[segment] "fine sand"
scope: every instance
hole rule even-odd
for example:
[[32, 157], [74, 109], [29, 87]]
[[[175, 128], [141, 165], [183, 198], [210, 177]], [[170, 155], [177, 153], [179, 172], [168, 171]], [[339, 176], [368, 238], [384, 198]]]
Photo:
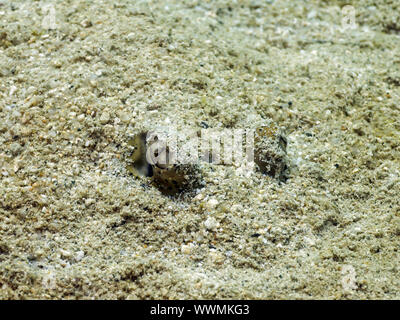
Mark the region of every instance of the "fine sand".
[[[375, 0], [351, 1], [230, 0], [222, 1], [169, 0], [161, 1], [100, 1], [70, 0], [57, 2], [0, 0], [0, 299], [40, 298], [45, 299], [400, 299], [400, 175], [400, 17], [396, 1]], [[248, 128], [264, 121], [275, 123], [282, 131], [287, 141], [288, 180], [284, 181], [237, 165], [200, 164], [202, 184], [178, 196], [167, 196], [149, 177], [132, 175], [128, 169], [130, 154], [129, 140], [136, 134], [157, 127], [228, 129]]]

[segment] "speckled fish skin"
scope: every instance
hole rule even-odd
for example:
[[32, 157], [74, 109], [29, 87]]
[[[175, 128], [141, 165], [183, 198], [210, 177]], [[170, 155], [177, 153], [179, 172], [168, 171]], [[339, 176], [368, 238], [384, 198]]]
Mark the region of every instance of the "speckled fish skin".
[[288, 177], [288, 160], [286, 152], [287, 140], [281, 131], [272, 126], [260, 126], [255, 130], [254, 143], [254, 160], [258, 167], [259, 171], [281, 181], [286, 181]]
[[130, 145], [133, 149], [132, 153], [129, 158], [131, 163], [127, 167], [128, 171], [135, 176], [152, 176], [152, 167], [147, 163], [146, 158], [146, 147], [145, 138], [146, 136], [144, 132], [140, 134], [136, 135], [128, 141], [128, 145]]
[[133, 164], [128, 166], [128, 170], [135, 176], [145, 176], [152, 177], [153, 184], [163, 193], [169, 195], [175, 195], [192, 190], [194, 188], [200, 185], [201, 176], [197, 164], [171, 164], [168, 161], [173, 158], [171, 153], [167, 156], [167, 163], [158, 163], [156, 158], [154, 164], [149, 164], [146, 157], [148, 146], [146, 142], [146, 133], [142, 133], [137, 135], [128, 142], [134, 149], [130, 158], [130, 159]]
[[176, 164], [172, 165], [169, 165], [165, 167], [166, 168], [155, 165], [152, 166], [153, 170], [153, 181], [162, 192], [170, 195], [182, 193], [182, 192], [191, 190], [195, 187], [199, 185], [199, 172], [196, 165], [190, 164]]

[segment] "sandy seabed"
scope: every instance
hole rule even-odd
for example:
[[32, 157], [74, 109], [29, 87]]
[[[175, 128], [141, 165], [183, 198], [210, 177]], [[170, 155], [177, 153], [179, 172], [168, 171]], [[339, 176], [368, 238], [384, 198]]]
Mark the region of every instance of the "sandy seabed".
[[[94, 1], [74, 0], [58, 2], [0, 0], [0, 298], [91, 299], [400, 299], [400, 179], [399, 175], [400, 143], [400, 18], [396, 1], [373, 0], [357, 1], [238, 1]], [[248, 175], [241, 166], [204, 164], [200, 168], [203, 184], [195, 190], [173, 197], [164, 194], [149, 178], [132, 175], [127, 169], [130, 137], [156, 126], [226, 129], [245, 128], [264, 120], [273, 122], [286, 133], [289, 178], [284, 182], [256, 171]]]

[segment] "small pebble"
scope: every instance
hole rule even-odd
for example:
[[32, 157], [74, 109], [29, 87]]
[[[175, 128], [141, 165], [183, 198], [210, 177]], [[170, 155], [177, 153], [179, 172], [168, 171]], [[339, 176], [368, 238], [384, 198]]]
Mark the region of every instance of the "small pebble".
[[217, 221], [214, 217], [208, 217], [206, 221], [204, 222], [204, 226], [205, 226], [207, 230], [214, 231], [219, 227], [219, 223]]
[[82, 260], [85, 254], [84, 251], [81, 250], [76, 253], [76, 257], [75, 258], [77, 262], [78, 260], [78, 262]]
[[210, 210], [215, 208], [219, 203], [216, 199], [213, 198], [211, 199], [207, 202], [207, 208], [210, 209]]
[[191, 242], [190, 244], [186, 245], [182, 245], [181, 248], [181, 252], [184, 254], [191, 254], [193, 250], [194, 246]]
[[110, 114], [106, 111], [102, 113], [100, 118], [100, 122], [101, 124], [105, 124], [109, 122], [110, 118]]
[[22, 150], [22, 146], [19, 143], [15, 142], [10, 145], [10, 150], [13, 156], [14, 156], [18, 155], [21, 151]]

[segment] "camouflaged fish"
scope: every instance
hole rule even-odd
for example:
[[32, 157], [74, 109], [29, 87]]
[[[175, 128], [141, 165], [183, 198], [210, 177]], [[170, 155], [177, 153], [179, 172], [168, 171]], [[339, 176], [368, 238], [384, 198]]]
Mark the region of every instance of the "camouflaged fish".
[[[135, 176], [144, 176], [151, 177], [153, 182], [161, 192], [169, 195], [173, 195], [192, 190], [200, 185], [201, 175], [197, 164], [177, 164], [171, 161], [174, 153], [167, 147], [161, 148], [153, 151], [153, 153], [149, 152], [149, 145], [153, 147], [158, 137], [154, 136], [149, 139], [147, 133], [142, 133], [137, 135], [127, 143], [134, 149], [130, 158], [133, 164], [128, 166], [128, 170]], [[160, 161], [162, 154], [165, 154], [166, 161]]]
[[127, 167], [128, 171], [137, 177], [140, 176], [145, 176], [149, 177], [152, 176], [152, 168], [149, 164], [146, 159], [146, 133], [142, 133], [136, 135], [128, 141], [128, 145], [133, 149], [131, 154], [129, 158], [131, 163]]
[[[178, 150], [173, 150], [173, 147], [166, 144], [159, 135], [155, 134], [141, 133], [132, 138], [128, 143], [133, 149], [130, 159], [132, 164], [127, 167], [130, 172], [136, 176], [144, 176], [151, 177], [153, 184], [162, 192], [169, 195], [174, 195], [179, 194], [185, 191], [189, 191], [200, 186], [202, 180], [198, 164], [194, 163], [183, 164], [174, 162]], [[286, 139], [277, 127], [267, 125], [257, 127], [254, 133], [254, 160], [259, 171], [280, 181], [285, 181], [288, 176], [288, 170], [286, 150], [287, 143]], [[206, 159], [202, 156], [203, 161], [209, 162], [209, 156], [212, 152], [208, 150]]]
[[257, 164], [259, 171], [281, 181], [286, 181], [288, 177], [288, 161], [286, 152], [287, 140], [279, 129], [271, 125], [267, 126], [260, 126], [255, 130], [254, 139], [254, 162]]

